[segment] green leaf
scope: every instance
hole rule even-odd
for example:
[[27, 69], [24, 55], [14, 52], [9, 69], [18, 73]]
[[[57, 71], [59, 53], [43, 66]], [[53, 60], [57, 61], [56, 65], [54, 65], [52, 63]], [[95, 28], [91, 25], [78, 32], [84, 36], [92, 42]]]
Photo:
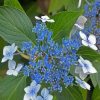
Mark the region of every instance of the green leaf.
[[48, 11], [50, 13], [51, 12], [55, 12], [61, 9], [64, 5], [64, 0], [63, 1], [61, 0], [51, 0], [50, 3]]
[[53, 38], [55, 41], [59, 41], [64, 37], [68, 37], [72, 28], [76, 21], [79, 16], [80, 16], [81, 12], [70, 12], [64, 11], [62, 12], [57, 14], [52, 17], [53, 20], [54, 18], [55, 22], [51, 24], [52, 23], [48, 23], [47, 25], [49, 29], [50, 28], [53, 32]]
[[82, 1], [82, 4], [80, 8], [78, 8], [78, 4], [79, 0], [62, 0], [64, 1], [60, 0], [51, 0], [48, 11], [49, 13], [52, 12], [54, 13], [62, 9], [63, 8], [68, 11], [81, 11], [83, 9], [84, 5], [86, 2], [84, 1]]
[[100, 54], [96, 51], [95, 51], [88, 47], [87, 47], [84, 46], [80, 48], [77, 53], [79, 56], [83, 56], [82, 57], [91, 61], [98, 61], [96, 60], [100, 61]]
[[26, 78], [24, 75], [23, 77], [21, 76], [16, 77], [10, 76], [5, 76], [7, 77], [2, 78], [4, 77], [0, 77], [0, 100], [23, 100], [24, 94], [24, 89], [26, 85]]
[[18, 0], [4, 0], [4, 6], [8, 6], [16, 8], [24, 12], [24, 10]]
[[54, 96], [54, 100], [83, 100], [83, 99], [82, 95], [80, 91], [77, 87], [73, 86], [71, 86], [65, 89], [62, 89], [64, 90], [60, 93], [58, 93]]
[[36, 34], [32, 33], [32, 30], [33, 26], [30, 20], [25, 13], [22, 12], [16, 9], [9, 7], [0, 7], [0, 35], [3, 39], [9, 43], [16, 43], [19, 47], [23, 41], [31, 41], [34, 45], [35, 41], [35, 35]]
[[93, 92], [92, 99], [93, 100], [100, 100], [100, 88], [98, 88], [98, 85], [94, 90]]
[[92, 74], [90, 75], [92, 82], [95, 88], [98, 84], [99, 88], [100, 88], [100, 62], [96, 61], [97, 62], [93, 62], [93, 66], [96, 68], [97, 72], [98, 73]]

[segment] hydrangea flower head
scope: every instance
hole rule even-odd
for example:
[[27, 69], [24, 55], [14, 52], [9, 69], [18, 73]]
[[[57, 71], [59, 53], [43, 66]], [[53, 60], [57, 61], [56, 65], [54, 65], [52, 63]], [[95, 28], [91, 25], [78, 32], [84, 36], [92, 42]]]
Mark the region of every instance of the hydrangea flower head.
[[14, 42], [11, 46], [5, 46], [3, 50], [3, 53], [4, 57], [3, 57], [1, 62], [6, 62], [8, 60], [12, 60], [15, 52], [16, 52], [17, 48], [17, 45], [16, 47]]

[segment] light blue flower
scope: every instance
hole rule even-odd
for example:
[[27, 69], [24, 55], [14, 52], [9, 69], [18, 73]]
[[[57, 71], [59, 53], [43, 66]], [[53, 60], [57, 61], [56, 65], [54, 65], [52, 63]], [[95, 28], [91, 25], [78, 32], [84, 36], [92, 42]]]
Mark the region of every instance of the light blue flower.
[[90, 36], [88, 38], [81, 30], [80, 33], [79, 32], [81, 39], [82, 37], [82, 44], [85, 46], [87, 46], [94, 50], [98, 50], [98, 48], [96, 46], [96, 37], [92, 34], [88, 35]]
[[[16, 62], [14, 60], [10, 60], [8, 61], [8, 69], [6, 73], [7, 75], [14, 75], [14, 76], [17, 76], [19, 72], [22, 69], [23, 65], [22, 64], [18, 64], [17, 67], [16, 67]], [[16, 67], [16, 68], [15, 68]]]
[[89, 74], [97, 73], [97, 70], [93, 67], [92, 63], [88, 60], [84, 60], [80, 55], [80, 59], [78, 59], [78, 61], [80, 65], [81, 66], [76, 67], [75, 72], [75, 73], [79, 74], [80, 77], [83, 81], [87, 76]]
[[16, 47], [14, 42], [11, 46], [5, 46], [3, 50], [3, 56], [5, 57], [3, 57], [1, 62], [6, 62], [8, 60], [12, 60], [15, 52], [16, 52], [17, 48], [17, 45]]
[[36, 83], [36, 81], [34, 79], [31, 84], [29, 85], [31, 86], [27, 86], [24, 90], [26, 93], [24, 96], [24, 100], [36, 100], [36, 96], [38, 92], [40, 89], [41, 85]]
[[90, 85], [84, 81], [77, 77], [75, 77], [76, 81], [76, 83], [80, 85], [82, 88], [90, 90]]
[[37, 96], [37, 99], [35, 100], [52, 100], [53, 98], [53, 96], [49, 94], [49, 91], [45, 88], [43, 88], [41, 92], [41, 96]]

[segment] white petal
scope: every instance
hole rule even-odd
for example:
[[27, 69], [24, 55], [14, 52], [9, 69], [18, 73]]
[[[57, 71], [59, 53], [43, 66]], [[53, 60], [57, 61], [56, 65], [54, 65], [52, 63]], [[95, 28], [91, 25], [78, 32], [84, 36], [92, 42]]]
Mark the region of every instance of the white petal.
[[76, 83], [78, 83], [82, 88], [90, 90], [90, 85], [84, 81], [83, 81], [77, 77], [75, 77], [76, 81]]
[[81, 31], [80, 30], [79, 34], [82, 39], [86, 41], [87, 41], [87, 36]]
[[41, 85], [39, 84], [37, 84], [36, 87], [36, 94], [40, 89]]
[[22, 64], [18, 64], [16, 69], [14, 69], [18, 72], [22, 69], [23, 65]]
[[84, 24], [86, 23], [87, 19], [85, 16], [79, 16], [78, 20], [76, 21], [75, 26], [79, 28], [80, 30], [84, 29]]
[[42, 100], [44, 99], [40, 96], [37, 96], [36, 100]]
[[37, 85], [36, 81], [34, 79], [31, 83], [31, 87], [32, 85], [33, 87]]
[[41, 92], [41, 94], [44, 98], [48, 96], [49, 92], [46, 88], [43, 88]]
[[6, 74], [9, 75], [13, 75], [13, 71], [15, 70], [7, 70]]
[[83, 0], [79, 0], [78, 4], [78, 8], [80, 8], [82, 1]]
[[95, 45], [91, 44], [89, 44], [89, 47], [94, 50], [98, 50], [98, 49]]
[[82, 68], [80, 67], [76, 67], [75, 69], [75, 73], [79, 74], [82, 70]]
[[82, 72], [84, 71], [81, 71], [79, 75], [82, 80], [84, 80], [87, 76], [88, 74]]
[[83, 66], [84, 68], [84, 64], [82, 60], [80, 59], [78, 59], [78, 61], [82, 68]]
[[43, 19], [49, 20], [50, 19], [46, 14], [45, 16], [41, 16], [42, 20]]
[[14, 71], [16, 64], [17, 63], [13, 60], [9, 60], [8, 63], [8, 67], [9, 69], [13, 69]]
[[53, 98], [53, 96], [49, 94], [46, 100], [52, 100]]
[[16, 52], [16, 51], [18, 47], [14, 45], [16, 44], [14, 42], [11, 46], [11, 50], [13, 53]]
[[84, 86], [82, 86], [86, 89], [90, 90], [90, 85], [84, 81], [83, 80]]
[[56, 22], [52, 19], [46, 21], [49, 22], [51, 23]]
[[97, 73], [97, 71], [93, 66], [91, 62], [87, 60], [85, 60], [86, 64], [88, 65], [87, 69], [89, 73]]
[[37, 95], [33, 95], [35, 96], [31, 96], [30, 100], [37, 100]]
[[24, 91], [27, 93], [29, 93], [31, 89], [30, 85], [29, 87], [28, 85], [25, 89], [24, 87]]
[[7, 55], [5, 54], [10, 51], [11, 46], [5, 46], [3, 50], [3, 55]]
[[96, 44], [96, 37], [94, 35], [90, 35], [88, 38], [89, 42], [92, 44]]
[[84, 67], [82, 67], [83, 73], [87, 73], [88, 75], [88, 70], [87, 66], [84, 65]]
[[2, 63], [7, 61], [9, 59], [7, 57], [3, 57], [1, 63], [2, 61]]
[[84, 29], [84, 26], [82, 26], [78, 24], [73, 24], [81, 30]]
[[41, 20], [41, 18], [37, 16], [34, 17], [36, 18], [34, 19]]
[[14, 70], [13, 73], [14, 76], [17, 76], [18, 74], [18, 72]]
[[23, 100], [30, 100], [30, 97], [27, 93], [26, 95], [25, 93], [24, 98]]
[[87, 41], [83, 40], [82, 39], [82, 43], [84, 46], [88, 46], [89, 44]]

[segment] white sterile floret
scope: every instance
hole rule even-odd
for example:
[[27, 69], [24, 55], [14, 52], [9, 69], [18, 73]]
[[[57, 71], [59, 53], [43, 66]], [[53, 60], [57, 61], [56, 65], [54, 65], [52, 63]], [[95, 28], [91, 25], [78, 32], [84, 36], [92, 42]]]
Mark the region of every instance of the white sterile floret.
[[34, 79], [31, 84], [29, 85], [31, 86], [27, 86], [24, 90], [25, 92], [24, 99], [22, 100], [38, 100], [36, 99], [37, 95], [37, 94], [40, 89], [41, 85], [36, 83], [36, 81]]
[[50, 93], [49, 95], [49, 90], [45, 88], [43, 88], [41, 92], [41, 96], [37, 96], [37, 99], [35, 100], [53, 100], [53, 97]]
[[40, 20], [45, 23], [46, 22], [50, 22], [51, 23], [56, 22], [52, 19], [51, 19], [46, 15], [44, 16], [40, 16], [42, 17], [35, 16], [35, 19]]
[[97, 70], [93, 67], [92, 63], [88, 60], [84, 60], [80, 55], [80, 59], [78, 59], [78, 61], [80, 65], [81, 66], [76, 67], [75, 72], [75, 73], [79, 74], [80, 78], [84, 80], [87, 76], [89, 74], [97, 73]]
[[3, 50], [3, 56], [5, 57], [3, 57], [1, 62], [6, 62], [8, 60], [12, 60], [15, 52], [16, 52], [17, 48], [17, 45], [16, 47], [14, 42], [11, 46], [5, 46]]
[[84, 29], [84, 24], [86, 23], [87, 19], [85, 16], [79, 16], [79, 17], [76, 22], [75, 25], [77, 27], [81, 30]]
[[9, 60], [8, 63], [8, 69], [6, 73], [8, 75], [12, 75], [17, 76], [21, 69], [22, 69], [23, 65], [22, 64], [18, 64], [16, 68], [16, 62], [13, 60]]
[[96, 46], [96, 37], [92, 34], [88, 36], [90, 37], [88, 37], [81, 31], [79, 32], [81, 39], [82, 37], [82, 43], [84, 46], [88, 46], [92, 49], [94, 50], [98, 50], [98, 48]]
[[81, 86], [81, 87], [85, 89], [90, 90], [90, 85], [84, 81], [77, 77], [75, 77], [76, 81], [75, 82]]

